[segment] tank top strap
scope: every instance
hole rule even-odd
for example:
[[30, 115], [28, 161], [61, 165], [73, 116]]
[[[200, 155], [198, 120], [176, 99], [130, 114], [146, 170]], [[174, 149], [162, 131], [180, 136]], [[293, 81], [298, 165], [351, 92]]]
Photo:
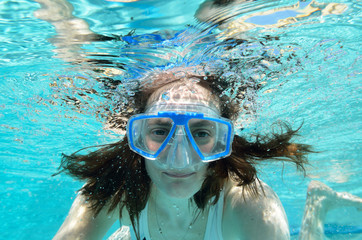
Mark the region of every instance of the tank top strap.
[[[151, 239], [149, 234], [148, 221], [148, 200], [145, 207], [140, 213], [139, 222], [139, 229], [140, 239], [143, 240], [149, 240]], [[131, 240], [137, 240], [135, 232], [135, 229], [131, 226], [130, 225]]]
[[209, 210], [208, 217], [207, 225], [204, 237], [204, 240], [223, 240], [222, 231], [222, 222], [224, 203], [224, 190], [220, 191], [220, 196], [218, 202], [214, 205], [210, 206]]

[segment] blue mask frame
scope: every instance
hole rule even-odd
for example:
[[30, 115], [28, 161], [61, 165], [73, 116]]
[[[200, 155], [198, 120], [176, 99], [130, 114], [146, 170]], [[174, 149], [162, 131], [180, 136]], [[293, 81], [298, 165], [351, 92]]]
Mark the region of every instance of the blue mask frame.
[[[228, 119], [220, 117], [206, 117], [203, 113], [191, 112], [169, 111], [161, 111], [156, 114], [138, 114], [131, 117], [128, 122], [127, 129], [128, 140], [130, 148], [135, 152], [146, 158], [151, 160], [155, 160], [160, 153], [164, 150], [174, 134], [175, 130], [177, 126], [183, 126], [186, 132], [186, 134], [193, 148], [199, 156], [203, 162], [215, 161], [221, 158], [225, 158], [231, 154], [231, 146], [233, 139], [234, 135], [233, 126], [232, 122]], [[190, 130], [188, 126], [189, 119], [196, 119], [207, 120], [223, 124], [227, 126], [227, 133], [226, 148], [223, 152], [208, 156], [204, 156], [197, 145], [193, 138]], [[132, 132], [133, 128], [134, 121], [138, 120], [149, 119], [153, 118], [168, 118], [172, 120], [174, 124], [173, 124], [169, 134], [159, 148], [153, 155], [135, 146]]]

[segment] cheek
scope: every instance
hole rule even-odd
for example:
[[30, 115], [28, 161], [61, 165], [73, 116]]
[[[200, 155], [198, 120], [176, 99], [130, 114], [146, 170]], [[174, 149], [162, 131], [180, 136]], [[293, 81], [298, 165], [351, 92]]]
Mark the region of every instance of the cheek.
[[214, 147], [214, 145], [215, 141], [213, 140], [214, 141], [210, 141], [209, 143], [202, 145], [199, 146], [200, 151], [204, 153], [210, 153], [211, 151]]
[[150, 160], [145, 159], [145, 162], [146, 170], [149, 176], [153, 182], [157, 181], [158, 178], [159, 180], [159, 176], [157, 178], [157, 175], [159, 175], [159, 171], [158, 171], [156, 167], [154, 166], [155, 162]]
[[151, 140], [149, 136], [146, 135], [145, 140], [146, 144], [148, 149], [154, 152], [156, 152], [159, 148], [161, 144]]
[[162, 170], [156, 165], [158, 165], [156, 161], [145, 159], [145, 164], [147, 173], [149, 176], [152, 182], [153, 183], [158, 187], [162, 187], [165, 183], [164, 184], [164, 179], [162, 179]]

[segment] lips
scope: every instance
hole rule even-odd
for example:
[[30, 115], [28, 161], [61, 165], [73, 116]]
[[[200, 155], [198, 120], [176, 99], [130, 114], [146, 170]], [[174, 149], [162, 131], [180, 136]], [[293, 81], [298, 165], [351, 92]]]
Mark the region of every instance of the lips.
[[164, 172], [162, 173], [169, 177], [176, 178], [186, 178], [191, 176], [195, 174], [195, 172], [188, 173], [184, 173], [168, 172]]

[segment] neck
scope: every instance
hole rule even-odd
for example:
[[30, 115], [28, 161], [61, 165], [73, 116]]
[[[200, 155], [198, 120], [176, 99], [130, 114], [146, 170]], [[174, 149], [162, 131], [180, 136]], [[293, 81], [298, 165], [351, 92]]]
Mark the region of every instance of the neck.
[[151, 193], [149, 200], [148, 215], [151, 238], [158, 239], [202, 239], [206, 228], [207, 216], [208, 211], [201, 212], [194, 203], [187, 198], [173, 198], [166, 194], [160, 191], [154, 186], [152, 186]]
[[187, 219], [195, 214], [195, 211], [197, 208], [196, 204], [188, 198], [175, 198], [171, 197], [159, 190], [154, 186], [152, 186], [150, 199], [151, 203], [155, 208], [159, 214], [166, 218], [175, 219], [175, 215], [183, 219]]

